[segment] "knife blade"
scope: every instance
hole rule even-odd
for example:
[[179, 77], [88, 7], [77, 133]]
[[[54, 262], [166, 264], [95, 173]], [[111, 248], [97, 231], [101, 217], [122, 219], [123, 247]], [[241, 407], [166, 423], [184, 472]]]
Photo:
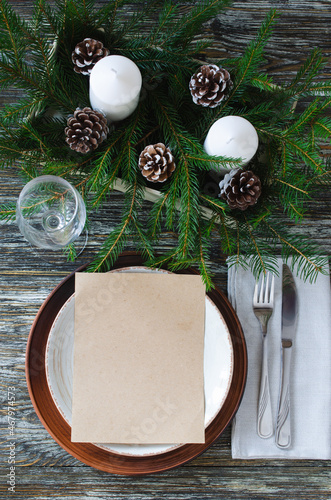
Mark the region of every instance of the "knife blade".
[[296, 329], [298, 313], [298, 301], [297, 292], [293, 276], [288, 266], [283, 263], [282, 290], [282, 332], [281, 336], [282, 356], [282, 371], [280, 395], [279, 400], [278, 413], [276, 423], [276, 443], [279, 448], [286, 449], [291, 445], [291, 429], [290, 406], [290, 386], [291, 364], [291, 359]]

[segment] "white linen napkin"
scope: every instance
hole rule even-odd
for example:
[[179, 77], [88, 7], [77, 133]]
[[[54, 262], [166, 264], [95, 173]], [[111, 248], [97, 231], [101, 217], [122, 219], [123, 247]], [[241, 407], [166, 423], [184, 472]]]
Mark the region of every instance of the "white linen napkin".
[[[262, 336], [259, 323], [253, 312], [252, 301], [255, 282], [252, 272], [239, 267], [235, 273], [229, 272], [228, 288], [229, 294], [243, 328], [247, 344], [248, 358], [248, 370], [246, 387], [242, 402], [232, 426], [232, 457], [244, 459], [264, 458], [299, 459], [331, 459], [331, 305], [330, 276], [319, 274], [315, 283], [304, 282], [294, 274], [298, 293], [299, 313], [296, 334], [293, 344], [292, 355], [290, 397], [291, 403], [291, 425], [292, 443], [290, 448], [282, 450], [275, 445], [275, 434], [267, 439], [260, 438], [257, 433], [257, 416], [262, 354]], [[279, 258], [280, 276], [275, 278], [275, 307], [268, 326], [269, 373], [271, 400], [275, 425], [279, 397], [281, 373], [281, 271], [282, 263]]]

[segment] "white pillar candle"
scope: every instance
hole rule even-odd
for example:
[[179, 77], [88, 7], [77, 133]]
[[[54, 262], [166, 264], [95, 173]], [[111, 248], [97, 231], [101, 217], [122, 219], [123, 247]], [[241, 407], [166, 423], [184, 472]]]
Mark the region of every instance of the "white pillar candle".
[[[250, 122], [244, 118], [237, 116], [227, 116], [221, 118], [214, 123], [209, 130], [204, 143], [204, 149], [209, 155], [216, 156], [222, 156], [236, 158], [242, 157], [242, 164], [239, 166], [243, 166], [250, 161], [256, 152], [258, 147], [258, 136], [256, 130]], [[223, 173], [231, 169], [230, 165], [228, 168], [215, 165], [215, 170], [221, 173]]]
[[103, 58], [98, 61], [93, 68], [90, 75], [90, 102], [93, 109], [103, 112], [109, 121], [118, 121], [123, 119], [130, 115], [137, 108], [142, 82], [142, 77], [139, 69], [135, 63], [129, 59], [125, 57], [117, 55], [111, 55]]

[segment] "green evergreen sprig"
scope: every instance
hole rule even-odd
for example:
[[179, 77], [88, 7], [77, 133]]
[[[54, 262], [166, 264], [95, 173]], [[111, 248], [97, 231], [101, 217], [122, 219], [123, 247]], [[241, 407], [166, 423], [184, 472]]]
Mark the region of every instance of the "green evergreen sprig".
[[[329, 141], [331, 132], [331, 81], [320, 82], [318, 76], [325, 62], [317, 49], [313, 50], [294, 78], [281, 85], [276, 85], [264, 70], [264, 50], [277, 18], [276, 10], [270, 11], [253, 41], [249, 43], [241, 57], [215, 61], [230, 72], [233, 85], [226, 100], [212, 110], [193, 104], [188, 85], [190, 78], [206, 60], [206, 52], [211, 41], [203, 38], [203, 25], [217, 15], [231, 2], [227, 0], [189, 1], [182, 5], [172, 0], [137, 2], [137, 13], [128, 15], [126, 8], [127, 0], [114, 0], [98, 10], [93, 0], [57, 0], [55, 8], [45, 0], [36, 0], [31, 23], [21, 19], [6, 0], [0, 0], [0, 89], [17, 88], [23, 92], [18, 102], [4, 106], [0, 113], [0, 149], [1, 169], [14, 164], [25, 180], [44, 174], [60, 175], [75, 185], [84, 198], [89, 213], [107, 202], [118, 177], [127, 185], [121, 221], [109, 234], [89, 269], [94, 272], [109, 269], [129, 240], [134, 240], [149, 266], [165, 265], [174, 270], [197, 264], [208, 289], [213, 286], [209, 262], [212, 242], [217, 235], [222, 252], [231, 257], [233, 263], [250, 267], [256, 276], [267, 269], [275, 270], [277, 253], [297, 264], [304, 279], [314, 279], [326, 263], [319, 249], [305, 237], [293, 234], [284, 227], [284, 214], [295, 223], [303, 220], [310, 198], [330, 181], [331, 169], [321, 152], [321, 143]], [[64, 130], [68, 116], [78, 107], [89, 106], [88, 78], [74, 72], [71, 57], [75, 45], [87, 37], [99, 39], [113, 54], [125, 55], [137, 64], [143, 76], [143, 86], [139, 105], [130, 117], [114, 124], [108, 137], [96, 150], [84, 156], [70, 150], [65, 142]], [[257, 130], [260, 145], [257, 154], [247, 167], [261, 178], [262, 192], [257, 204], [243, 212], [231, 209], [223, 200], [209, 196], [203, 189], [205, 176], [214, 164], [240, 166], [240, 158], [211, 157], [203, 149], [204, 139], [211, 125], [218, 119], [229, 114], [247, 118]], [[142, 223], [140, 209], [147, 183], [138, 169], [138, 157], [144, 146], [163, 141], [171, 150], [177, 166], [171, 177], [159, 187], [159, 198], [150, 209], [147, 225]], [[177, 244], [167, 254], [155, 257], [155, 246], [164, 229], [178, 235]], [[15, 216], [15, 206], [6, 204], [0, 207], [0, 220], [12, 220]], [[74, 256], [74, 249], [68, 248], [68, 255]], [[303, 111], [296, 113], [297, 105]]]

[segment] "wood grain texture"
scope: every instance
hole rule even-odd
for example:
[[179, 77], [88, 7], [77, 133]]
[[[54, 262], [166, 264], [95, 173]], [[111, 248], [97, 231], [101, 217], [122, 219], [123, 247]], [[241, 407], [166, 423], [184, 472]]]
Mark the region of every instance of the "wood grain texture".
[[[29, 498], [43, 500], [64, 498], [68, 500], [81, 499], [103, 500], [107, 498], [112, 498], [118, 500], [153, 500], [163, 498], [170, 500], [217, 500], [223, 498], [229, 500], [263, 500], [267, 499], [282, 500], [308, 500], [330, 498], [327, 483], [327, 469], [320, 469], [312, 476], [310, 467], [296, 467], [296, 481], [289, 485], [287, 467], [282, 467], [277, 469], [268, 466], [263, 468], [254, 466], [247, 468], [247, 474], [243, 474], [244, 470], [225, 467], [183, 466], [177, 470], [175, 475], [170, 472], [152, 475], [144, 478], [118, 478], [98, 471], [92, 476], [87, 474], [86, 469], [71, 467], [67, 469], [64, 474], [61, 467], [40, 468], [36, 467], [28, 469], [20, 481], [20, 487], [15, 495], [18, 500]], [[282, 486], [287, 483], [286, 489]]]
[[[86, 251], [76, 262], [54, 267], [38, 259], [21, 237], [15, 224], [0, 224], [0, 280], [1, 404], [1, 469], [0, 498], [8, 498], [9, 443], [15, 442], [16, 489], [15, 498], [58, 499], [119, 499], [146, 500], [163, 498], [168, 500], [241, 499], [320, 499], [325, 500], [331, 498], [330, 461], [232, 460], [229, 427], [216, 443], [202, 455], [182, 467], [163, 473], [137, 478], [114, 476], [86, 466], [64, 451], [50, 436], [39, 421], [29, 397], [24, 374], [25, 349], [30, 328], [41, 305], [51, 291], [67, 275], [81, 265], [91, 260], [108, 232], [120, 219], [123, 194], [113, 193], [109, 201], [98, 213], [91, 216], [89, 240]], [[240, 55], [246, 44], [255, 34], [269, 8], [277, 8], [281, 15], [266, 50], [266, 66], [276, 81], [288, 81], [313, 48], [317, 45], [328, 60], [320, 79], [331, 77], [331, 44], [330, 39], [331, 1], [269, 0], [240, 1], [235, 0], [229, 8], [206, 26], [206, 33], [213, 40], [211, 56], [224, 57]], [[327, 255], [331, 255], [331, 191], [312, 203], [305, 223], [300, 226], [290, 226], [293, 231], [302, 232], [319, 243]], [[14, 202], [24, 184], [14, 168], [0, 172], [0, 202]], [[213, 247], [211, 267], [215, 274], [215, 282], [222, 290], [226, 291], [226, 268], [216, 238]], [[8, 429], [8, 389], [15, 386], [15, 430], [11, 436]], [[28, 19], [32, 11], [32, 0], [8, 0], [17, 11]], [[0, 104], [15, 102], [20, 92], [12, 89], [0, 94]], [[171, 248], [175, 237], [169, 233], [164, 233], [159, 244], [160, 251]], [[145, 217], [152, 204], [145, 202], [141, 215]], [[329, 153], [331, 145], [325, 144], [325, 154]], [[129, 5], [127, 16], [135, 8]], [[133, 244], [126, 248], [134, 250]]]

